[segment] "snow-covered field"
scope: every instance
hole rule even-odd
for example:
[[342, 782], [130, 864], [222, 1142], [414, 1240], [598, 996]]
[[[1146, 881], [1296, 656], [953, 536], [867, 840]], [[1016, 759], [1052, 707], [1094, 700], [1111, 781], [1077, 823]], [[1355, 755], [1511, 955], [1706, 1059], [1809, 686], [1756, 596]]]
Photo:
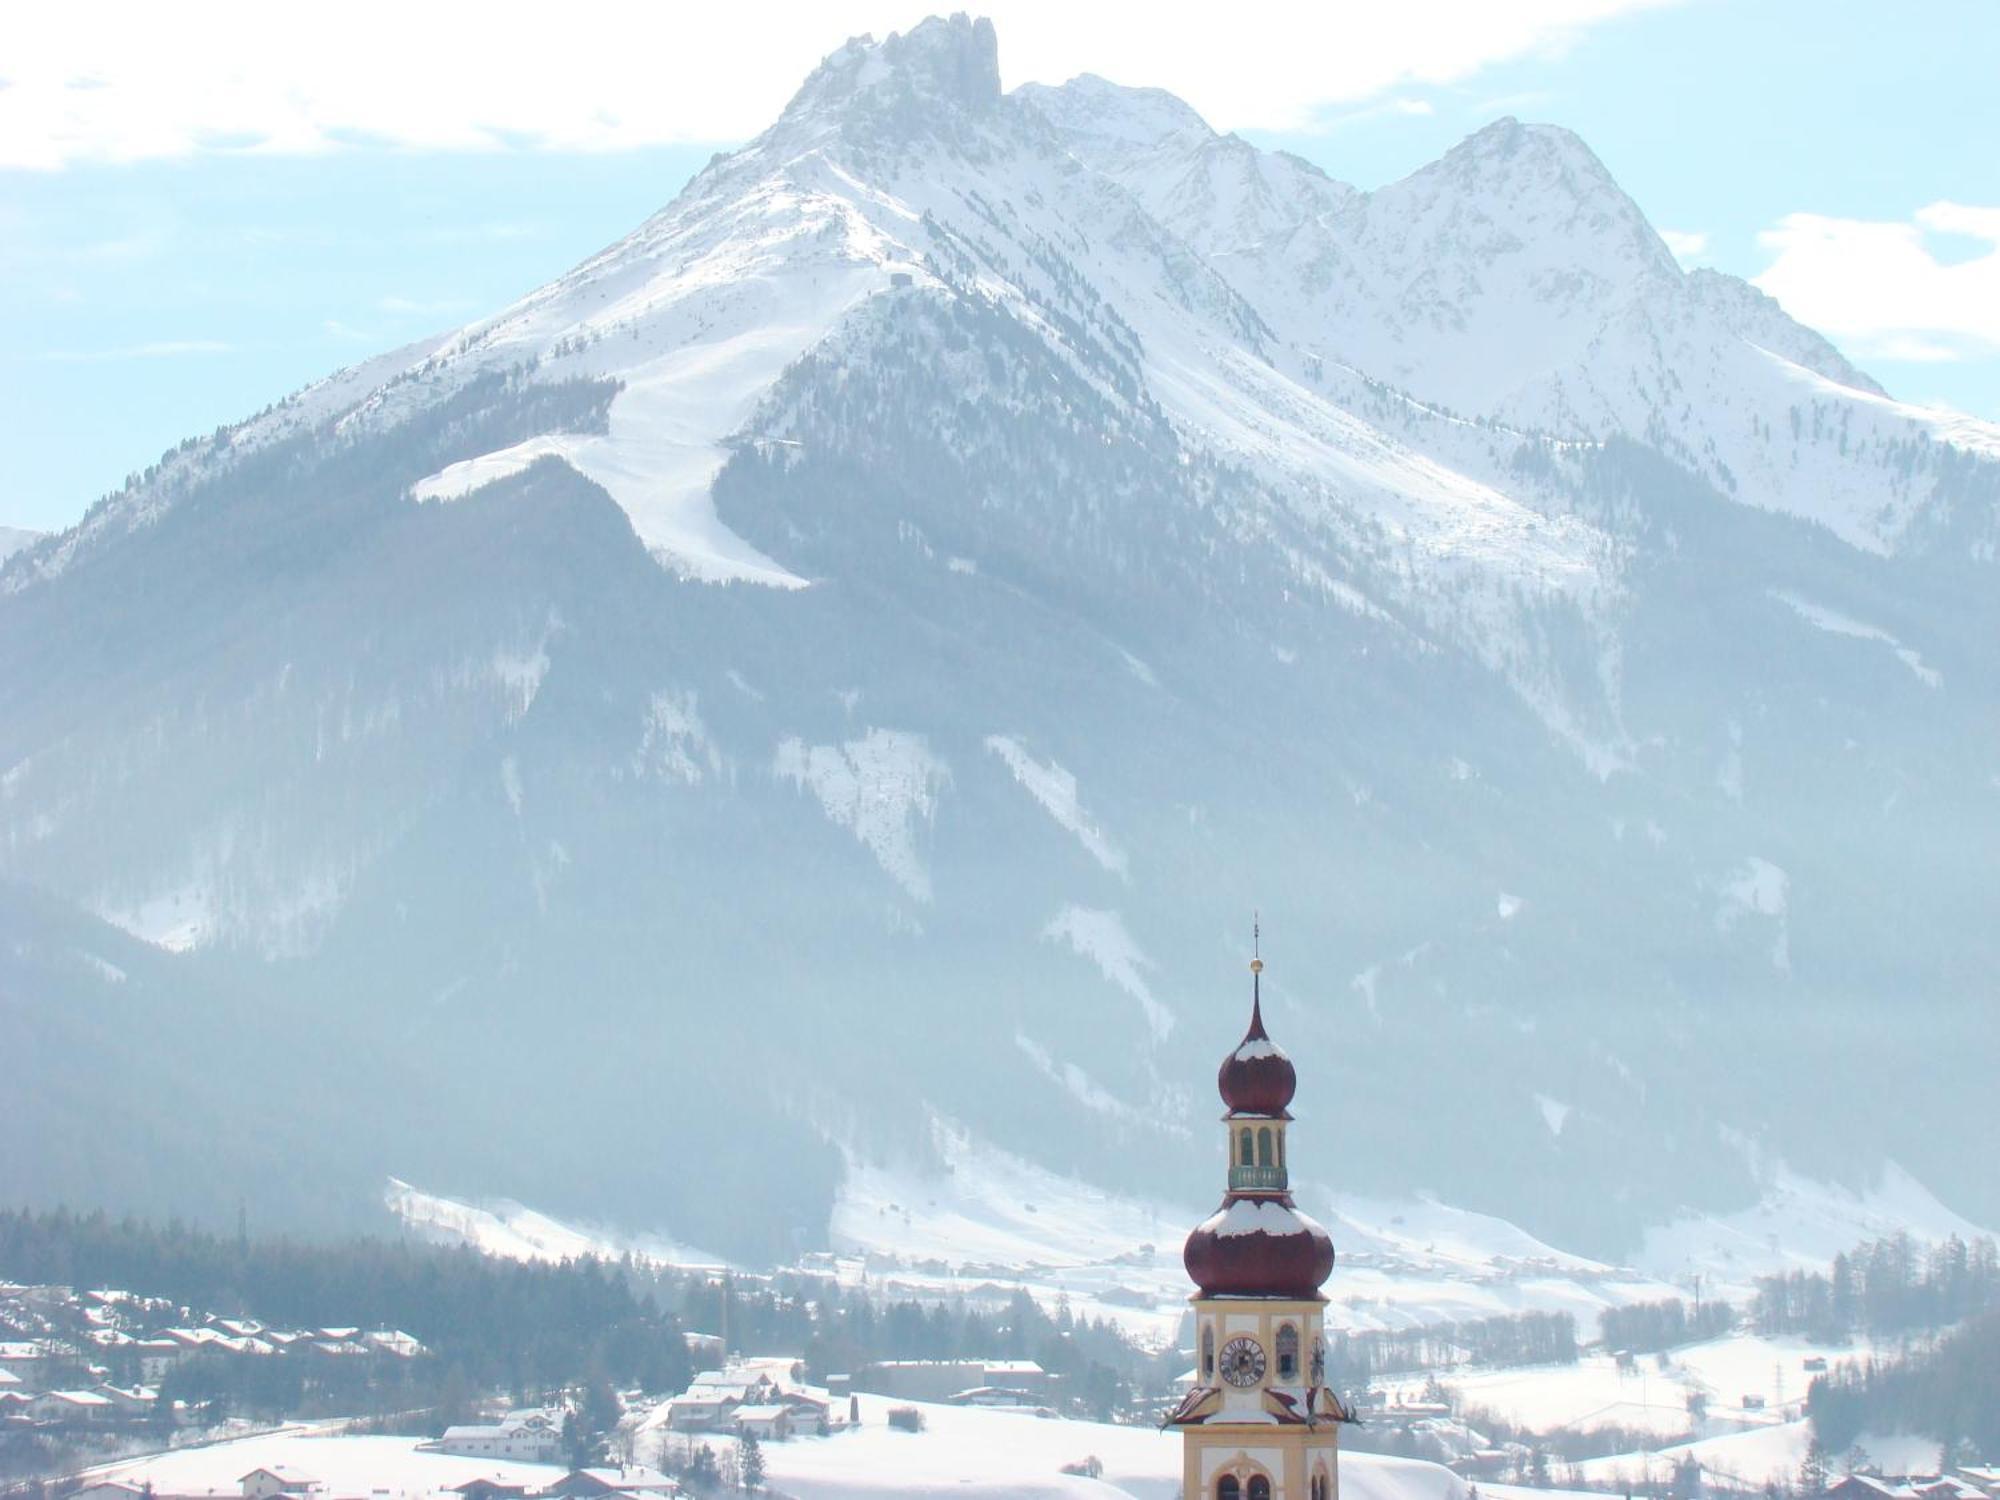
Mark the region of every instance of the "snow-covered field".
[[[1794, 1482], [1806, 1457], [1810, 1434], [1802, 1419], [1711, 1437], [1646, 1452], [1615, 1455], [1576, 1464], [1568, 1471], [1577, 1481], [1594, 1484], [1633, 1485], [1649, 1477], [1656, 1482], [1668, 1481], [1687, 1456], [1696, 1459], [1709, 1486], [1759, 1489], [1769, 1482]], [[1912, 1435], [1867, 1433], [1859, 1443], [1885, 1474], [1937, 1472], [1940, 1445]]]
[[1676, 1438], [1693, 1428], [1688, 1402], [1697, 1395], [1705, 1399], [1708, 1421], [1775, 1426], [1796, 1415], [1812, 1376], [1804, 1369], [1807, 1359], [1865, 1359], [1873, 1350], [1865, 1344], [1836, 1348], [1798, 1339], [1736, 1334], [1671, 1351], [1663, 1368], [1655, 1355], [1640, 1356], [1622, 1371], [1609, 1353], [1587, 1354], [1574, 1365], [1479, 1371], [1447, 1379], [1467, 1410], [1489, 1413], [1513, 1424], [1540, 1432], [1586, 1432], [1614, 1426]]
[[418, 1452], [415, 1437], [334, 1436], [288, 1433], [249, 1437], [111, 1465], [93, 1473], [91, 1478], [116, 1478], [149, 1485], [162, 1494], [241, 1496], [240, 1477], [256, 1468], [285, 1466], [325, 1482], [327, 1494], [337, 1497], [368, 1496], [375, 1500], [417, 1500], [481, 1475], [540, 1488], [566, 1472], [559, 1466]]
[[[1149, 1427], [1118, 1426], [1040, 1417], [1028, 1412], [929, 1405], [862, 1396], [860, 1429], [827, 1438], [768, 1444], [764, 1449], [770, 1484], [805, 1500], [850, 1500], [878, 1496], [1128, 1496], [1138, 1500], [1177, 1500], [1181, 1474], [1181, 1438]], [[1465, 1500], [1466, 1486], [1438, 1465], [1372, 1455], [1344, 1455], [1341, 1489], [1354, 1500]], [[925, 1430], [917, 1435], [889, 1428], [885, 1417], [891, 1406], [915, 1405], [925, 1417]], [[1103, 1465], [1099, 1480], [1061, 1473], [1062, 1467], [1094, 1457]]]
[[[769, 1485], [801, 1500], [851, 1500], [880, 1496], [1130, 1497], [1134, 1500], [1170, 1500], [1179, 1493], [1180, 1438], [1151, 1428], [1115, 1426], [1036, 1416], [1031, 1413], [898, 1402], [862, 1395], [860, 1428], [832, 1435], [764, 1445]], [[240, 1476], [257, 1467], [288, 1466], [325, 1481], [330, 1495], [415, 1500], [481, 1475], [539, 1486], [559, 1477], [559, 1467], [418, 1453], [413, 1437], [325, 1437], [291, 1434], [249, 1438], [109, 1467], [100, 1473], [152, 1485], [163, 1494], [237, 1496]], [[1437, 1465], [1371, 1455], [1349, 1455], [1342, 1460], [1343, 1491], [1355, 1500], [1465, 1500], [1466, 1486]], [[914, 1434], [887, 1427], [889, 1408], [915, 1404], [925, 1417], [925, 1430]], [[1102, 1478], [1092, 1479], [1060, 1472], [1093, 1456], [1102, 1464]], [[659, 1456], [642, 1433], [640, 1461]], [[733, 1446], [731, 1439], [709, 1439], [722, 1452]]]

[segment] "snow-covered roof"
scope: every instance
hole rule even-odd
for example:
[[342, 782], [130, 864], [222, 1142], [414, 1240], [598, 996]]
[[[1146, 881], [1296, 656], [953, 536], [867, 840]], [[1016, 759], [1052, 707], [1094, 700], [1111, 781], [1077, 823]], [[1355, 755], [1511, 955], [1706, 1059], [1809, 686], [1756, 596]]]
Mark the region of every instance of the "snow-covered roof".
[[238, 1477], [238, 1484], [261, 1475], [267, 1475], [284, 1483], [287, 1487], [302, 1486], [317, 1486], [320, 1482], [317, 1478], [289, 1465], [279, 1464], [255, 1468]]

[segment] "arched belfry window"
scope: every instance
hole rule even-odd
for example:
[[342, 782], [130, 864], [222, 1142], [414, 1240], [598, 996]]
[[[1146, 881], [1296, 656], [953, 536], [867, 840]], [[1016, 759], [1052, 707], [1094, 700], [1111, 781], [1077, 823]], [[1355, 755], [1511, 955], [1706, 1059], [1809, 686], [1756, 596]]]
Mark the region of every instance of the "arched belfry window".
[[1280, 1379], [1288, 1382], [1296, 1379], [1298, 1371], [1299, 1337], [1296, 1327], [1289, 1323], [1281, 1325], [1276, 1337], [1277, 1365]]
[[1253, 1131], [1247, 1126], [1240, 1131], [1240, 1164], [1244, 1166], [1254, 1165]]
[[1241, 1500], [1241, 1484], [1234, 1474], [1225, 1474], [1218, 1480], [1216, 1488], [1216, 1500]]
[[1280, 1131], [1276, 1138], [1276, 1164], [1280, 1167], [1285, 1166], [1285, 1135]]
[[1250, 1478], [1247, 1489], [1248, 1500], [1271, 1500], [1272, 1493], [1270, 1480], [1265, 1475], [1255, 1475]]
[[1212, 1325], [1203, 1329], [1201, 1340], [1201, 1363], [1203, 1378], [1209, 1378], [1215, 1374], [1215, 1339]]
[[1273, 1165], [1272, 1148], [1272, 1130], [1267, 1126], [1260, 1129], [1258, 1135], [1258, 1165], [1267, 1167]]

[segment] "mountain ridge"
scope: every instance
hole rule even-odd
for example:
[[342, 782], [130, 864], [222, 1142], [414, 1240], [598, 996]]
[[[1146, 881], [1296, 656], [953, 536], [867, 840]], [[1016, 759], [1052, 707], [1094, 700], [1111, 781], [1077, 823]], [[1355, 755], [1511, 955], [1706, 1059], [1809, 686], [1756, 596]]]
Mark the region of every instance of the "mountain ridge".
[[[1729, 282], [1681, 271], [1589, 150], [1567, 134], [1501, 121], [1431, 169], [1366, 196], [1107, 83], [1000, 93], [993, 28], [961, 17], [836, 50], [764, 135], [711, 165], [635, 232], [495, 315], [322, 381], [235, 429], [185, 444], [128, 489], [0, 568], [0, 874], [30, 890], [0, 996], [54, 1066], [21, 1107], [114, 1194], [272, 1192], [269, 1160], [234, 1146], [219, 1170], [178, 1139], [130, 1160], [78, 1101], [160, 1064], [109, 1036], [100, 1064], [72, 1040], [149, 997], [234, 1018], [237, 1068], [304, 1073], [357, 1117], [297, 1147], [333, 1218], [377, 1215], [386, 1177], [765, 1258], [820, 1243], [849, 1158], [918, 1161], [939, 1108], [1001, 1150], [1122, 1191], [1165, 1192], [1205, 1127], [1200, 1078], [1235, 1032], [1243, 908], [1289, 936], [1267, 979], [1273, 1026], [1318, 1085], [1300, 1137], [1378, 1196], [1420, 1185], [1556, 1242], [1608, 1256], [1686, 1208], [1738, 1209], [1758, 1196], [1743, 1139], [1829, 1182], [1896, 1160], [1975, 1219], [2000, 1210], [1954, 1149], [1948, 1087], [1872, 1135], [1837, 1103], [1879, 1068], [1980, 1055], [1976, 976], [1998, 958], [1976, 891], [1997, 816], [1974, 731], [1994, 710], [1996, 439], [1843, 381], [1830, 346]], [[96, 919], [170, 951], [118, 983], [83, 962]], [[597, 1099], [657, 1150], [606, 1153]], [[2, 1186], [45, 1198], [63, 1179], [18, 1162]]]

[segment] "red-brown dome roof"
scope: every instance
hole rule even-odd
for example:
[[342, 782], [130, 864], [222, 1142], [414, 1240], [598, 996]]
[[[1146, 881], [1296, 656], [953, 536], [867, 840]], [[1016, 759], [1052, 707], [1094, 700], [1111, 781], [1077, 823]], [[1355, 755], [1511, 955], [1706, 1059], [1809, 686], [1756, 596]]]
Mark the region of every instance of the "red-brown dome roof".
[[1253, 1013], [1247, 1034], [1237, 1048], [1223, 1061], [1218, 1074], [1218, 1088], [1230, 1114], [1284, 1116], [1296, 1090], [1296, 1072], [1290, 1059], [1267, 1035], [1261, 1016], [1261, 997], [1253, 989]]
[[1321, 1297], [1319, 1289], [1332, 1272], [1336, 1250], [1325, 1228], [1293, 1207], [1288, 1196], [1256, 1197], [1231, 1194], [1220, 1208], [1190, 1234], [1184, 1247], [1184, 1266], [1203, 1297], [1253, 1296], [1311, 1300]]

